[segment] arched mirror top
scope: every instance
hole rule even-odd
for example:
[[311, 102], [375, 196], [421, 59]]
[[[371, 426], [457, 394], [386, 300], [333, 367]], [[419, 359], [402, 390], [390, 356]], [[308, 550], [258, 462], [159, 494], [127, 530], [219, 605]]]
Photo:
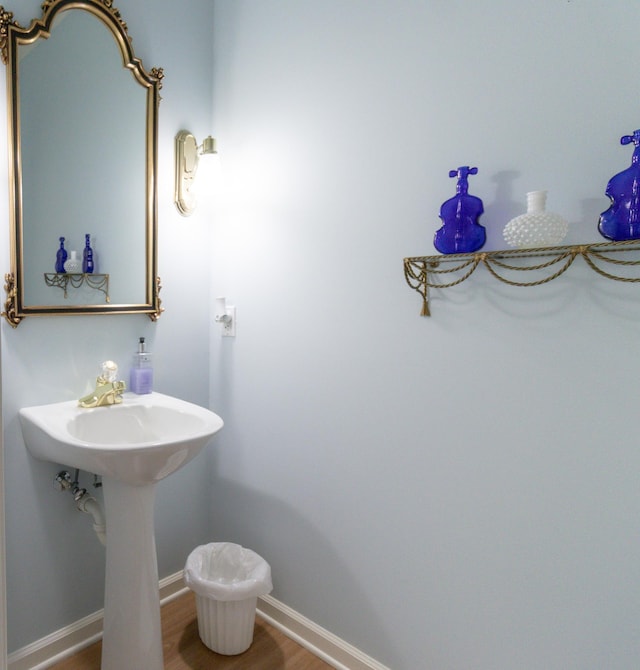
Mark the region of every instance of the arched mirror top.
[[157, 275], [157, 143], [158, 109], [163, 72], [159, 67], [146, 71], [134, 52], [127, 25], [110, 0], [44, 0], [42, 16], [25, 28], [13, 20], [13, 14], [0, 7], [0, 54], [8, 69], [7, 81], [11, 194], [11, 271], [5, 275], [6, 300], [3, 315], [15, 328], [26, 315], [145, 313], [155, 321], [162, 312], [159, 299], [160, 281]]

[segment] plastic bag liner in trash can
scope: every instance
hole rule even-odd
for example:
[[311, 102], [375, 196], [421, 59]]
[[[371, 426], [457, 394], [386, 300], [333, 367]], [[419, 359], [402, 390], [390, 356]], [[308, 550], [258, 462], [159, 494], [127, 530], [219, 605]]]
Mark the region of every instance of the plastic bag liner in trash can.
[[196, 547], [186, 560], [184, 576], [187, 586], [195, 592], [199, 635], [204, 644], [217, 653], [231, 655], [242, 653], [250, 647], [253, 637], [257, 597], [268, 593], [272, 590], [271, 571], [269, 564], [255, 552], [233, 543], [212, 543]]

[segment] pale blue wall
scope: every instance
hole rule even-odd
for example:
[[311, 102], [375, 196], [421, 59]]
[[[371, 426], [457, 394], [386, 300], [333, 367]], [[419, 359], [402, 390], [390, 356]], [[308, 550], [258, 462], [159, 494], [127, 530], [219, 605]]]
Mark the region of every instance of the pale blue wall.
[[[210, 396], [203, 370], [211, 363], [211, 403], [227, 423], [214, 449], [161, 486], [157, 508], [160, 575], [179, 570], [189, 549], [203, 539], [240, 540], [272, 563], [276, 597], [396, 670], [634, 668], [638, 657], [638, 460], [635, 431], [639, 302], [634, 286], [608, 284], [577, 267], [562, 281], [534, 290], [504, 288], [480, 276], [453, 292], [434, 296], [432, 319], [419, 318], [419, 298], [403, 284], [403, 256], [431, 252], [438, 206], [454, 189], [447, 170], [468, 162], [481, 168], [470, 189], [484, 199], [491, 247], [500, 247], [499, 231], [509, 217], [522, 211], [526, 190], [549, 188], [549, 206], [571, 219], [571, 241], [596, 240], [594, 215], [607, 204], [602, 195], [607, 178], [628, 164], [629, 151], [616, 145], [619, 136], [639, 126], [628, 74], [640, 9], [629, 0], [595, 6], [576, 2], [450, 2], [359, 0], [219, 1], [182, 3], [179, 22], [175, 3], [121, 0], [119, 5], [144, 64], [166, 67], [160, 130], [160, 264], [166, 313], [156, 325], [141, 317], [28, 319], [15, 331], [2, 324], [10, 650], [18, 648], [101, 607], [103, 555], [86, 519], [50, 489], [53, 470], [26, 457], [15, 413], [21, 405], [77, 396], [103, 357], [125, 361], [140, 334], [148, 336], [156, 356], [157, 388], [205, 404]], [[219, 138], [224, 178], [210, 227], [204, 209], [192, 219], [179, 218], [171, 202], [174, 134], [184, 125], [200, 137], [212, 131]], [[226, 294], [238, 307], [238, 338], [230, 341], [209, 330], [210, 295]], [[16, 16], [23, 24], [39, 12], [40, 0], [23, 0]], [[211, 23], [215, 48], [211, 74]]]
[[549, 188], [549, 207], [572, 221], [571, 241], [598, 241], [597, 214], [608, 205], [603, 193], [609, 176], [628, 166], [631, 152], [617, 141], [640, 125], [634, 82], [640, 6], [633, 2], [364, 0], [216, 0], [214, 28], [214, 116], [226, 183], [216, 203], [212, 250], [213, 290], [238, 306], [238, 334], [235, 342], [212, 335], [212, 401], [227, 421], [216, 450], [212, 498], [215, 538], [239, 541], [261, 553], [273, 565], [274, 596], [396, 670], [633, 669], [640, 655], [639, 513], [637, 429], [639, 300], [637, 287], [605, 282], [577, 265], [561, 280], [539, 289], [509, 289], [480, 274], [454, 291], [433, 296], [432, 319], [419, 318], [420, 300], [403, 282], [402, 257], [431, 253], [439, 205], [455, 191], [447, 170], [467, 163], [480, 167], [470, 190], [484, 199], [491, 248], [501, 247], [500, 231], [510, 217], [523, 211], [526, 191]]
[[[164, 286], [161, 295], [166, 312], [155, 325], [145, 316], [28, 318], [14, 331], [2, 320], [2, 362], [6, 500], [9, 651], [13, 651], [103, 607], [104, 551], [92, 532], [90, 518], [77, 512], [70, 496], [61, 496], [51, 488], [56, 466], [34, 461], [26, 454], [16, 412], [22, 406], [78, 397], [95, 377], [100, 362], [111, 357], [126, 371], [139, 336], [145, 336], [155, 356], [156, 389], [205, 405], [209, 403], [209, 312], [209, 231], [204, 208], [187, 220], [179, 215], [173, 204], [173, 145], [176, 132], [188, 127], [199, 139], [210, 132], [211, 104], [211, 46], [212, 4], [207, 0], [190, 0], [179, 6], [166, 0], [120, 0], [116, 3], [128, 25], [136, 52], [147, 68], [160, 66], [166, 69], [160, 114], [159, 149], [159, 272]], [[205, 505], [210, 479], [205, 454], [159, 486], [157, 505], [157, 537], [160, 577], [179, 571], [192, 547], [209, 539], [210, 516]], [[23, 26], [40, 13], [40, 0], [21, 0], [12, 11]], [[8, 271], [8, 229], [4, 223], [4, 235], [0, 235], [2, 272]], [[2, 208], [6, 211], [6, 192], [1, 188]], [[7, 174], [2, 160], [2, 174]]]

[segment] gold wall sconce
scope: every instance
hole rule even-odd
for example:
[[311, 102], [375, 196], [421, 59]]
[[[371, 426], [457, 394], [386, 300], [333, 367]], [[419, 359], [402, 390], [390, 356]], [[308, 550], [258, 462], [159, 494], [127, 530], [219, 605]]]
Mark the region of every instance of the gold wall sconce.
[[194, 211], [197, 204], [197, 196], [195, 184], [199, 161], [201, 156], [217, 154], [215, 139], [211, 135], [205, 138], [202, 145], [198, 146], [196, 139], [192, 133], [182, 130], [175, 137], [175, 188], [174, 201], [180, 213], [184, 216], [190, 216]]

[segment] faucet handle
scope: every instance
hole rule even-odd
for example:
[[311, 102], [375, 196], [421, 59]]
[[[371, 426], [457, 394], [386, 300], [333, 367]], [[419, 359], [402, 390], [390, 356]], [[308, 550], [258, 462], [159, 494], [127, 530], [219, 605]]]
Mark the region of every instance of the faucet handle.
[[102, 377], [105, 382], [115, 382], [117, 377], [118, 367], [114, 361], [109, 360], [102, 363], [101, 367], [102, 371]]

